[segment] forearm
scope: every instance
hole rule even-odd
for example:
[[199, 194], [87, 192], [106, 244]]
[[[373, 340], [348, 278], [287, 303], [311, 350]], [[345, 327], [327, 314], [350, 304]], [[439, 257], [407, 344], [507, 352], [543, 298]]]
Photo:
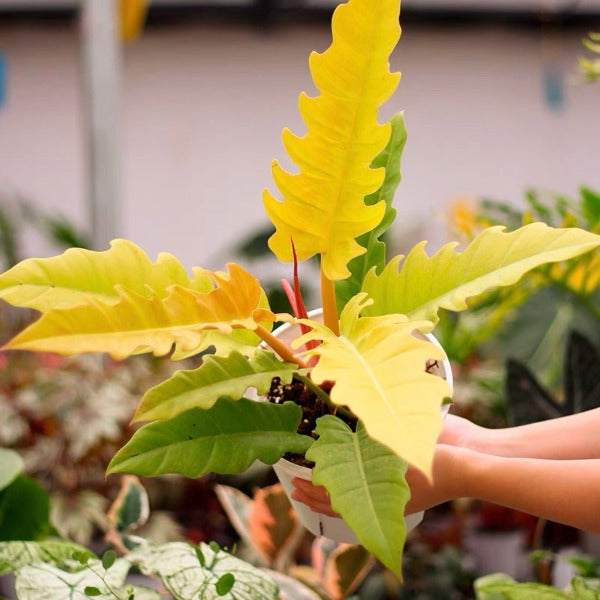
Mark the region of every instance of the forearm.
[[465, 446], [477, 451], [498, 456], [560, 459], [600, 458], [600, 409], [594, 409], [581, 413], [522, 426], [495, 430], [475, 428], [465, 442]]
[[556, 460], [506, 458], [459, 449], [453, 455], [455, 478], [455, 487], [451, 493], [454, 497], [470, 497], [491, 502], [583, 529], [600, 533], [600, 459]]

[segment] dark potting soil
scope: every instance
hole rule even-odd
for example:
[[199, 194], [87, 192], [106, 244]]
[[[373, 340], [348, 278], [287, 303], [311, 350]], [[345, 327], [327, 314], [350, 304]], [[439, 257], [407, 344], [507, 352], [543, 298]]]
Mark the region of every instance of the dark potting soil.
[[[266, 399], [276, 404], [281, 404], [287, 401], [292, 401], [301, 407], [303, 414], [297, 432], [303, 435], [309, 435], [315, 439], [319, 438], [315, 431], [317, 419], [325, 415], [333, 414], [345, 422], [351, 427], [352, 431], [356, 430], [357, 419], [347, 407], [338, 407], [335, 414], [328, 405], [301, 381], [294, 378], [290, 384], [282, 384], [280, 377], [274, 377]], [[282, 457], [293, 463], [310, 468], [314, 467], [314, 462], [307, 460], [304, 455], [288, 452]], [[425, 370], [430, 373], [435, 373], [438, 368], [438, 361], [430, 360], [426, 365]], [[331, 381], [325, 381], [320, 386], [328, 395], [335, 384]]]

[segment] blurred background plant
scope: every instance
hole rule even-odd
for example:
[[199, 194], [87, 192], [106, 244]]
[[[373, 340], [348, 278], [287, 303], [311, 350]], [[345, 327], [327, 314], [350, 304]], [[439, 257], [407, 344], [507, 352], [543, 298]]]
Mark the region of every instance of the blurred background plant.
[[[496, 426], [506, 424], [506, 404], [504, 394], [506, 373], [503, 365], [510, 359], [526, 364], [543, 384], [554, 390], [560, 389], [567, 337], [571, 331], [584, 331], [593, 345], [600, 344], [600, 254], [596, 251], [586, 256], [536, 269], [515, 285], [489, 293], [479, 300], [466, 315], [445, 312], [436, 333], [458, 372], [454, 398], [456, 406], [469, 411], [476, 421], [486, 425]], [[576, 198], [540, 190], [530, 190], [525, 194], [525, 208], [519, 209], [507, 203], [489, 199], [477, 201], [460, 198], [451, 206], [449, 218], [452, 231], [466, 241], [473, 238], [483, 226], [503, 225], [511, 229], [533, 220], [539, 220], [555, 226], [576, 226], [595, 232], [600, 232], [600, 195], [590, 188], [581, 187]]]
[[[579, 71], [585, 80], [591, 83], [596, 82], [600, 76], [600, 58], [595, 56], [591, 58], [581, 56], [578, 57]], [[589, 51], [595, 55], [600, 55], [600, 33], [592, 33], [588, 33], [588, 37], [583, 40], [583, 44]]]

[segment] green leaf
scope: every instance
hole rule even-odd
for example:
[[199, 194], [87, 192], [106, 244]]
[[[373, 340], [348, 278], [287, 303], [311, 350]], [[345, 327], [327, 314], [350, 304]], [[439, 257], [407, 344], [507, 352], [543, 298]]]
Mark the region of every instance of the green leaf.
[[149, 502], [148, 495], [145, 489], [137, 478], [133, 476], [124, 476], [121, 482], [121, 488], [117, 497], [109, 510], [108, 515], [111, 522], [121, 535], [131, 529], [134, 529], [144, 524], [148, 520], [149, 514]]
[[326, 415], [317, 421], [316, 432], [320, 437], [306, 453], [307, 458], [315, 462], [312, 480], [314, 484], [324, 486], [330, 494], [332, 508], [346, 521], [364, 547], [372, 553], [386, 566], [396, 573], [400, 572], [406, 532], [404, 517], [404, 509], [410, 497], [409, 489], [404, 476], [408, 465], [386, 447], [370, 438], [359, 420], [356, 433], [338, 418]]
[[156, 263], [152, 263], [140, 248], [126, 240], [113, 240], [109, 250], [101, 252], [73, 248], [56, 257], [25, 260], [0, 276], [0, 297], [13, 305], [34, 308], [43, 312], [51, 309], [68, 308], [85, 304], [93, 298], [108, 303], [119, 302], [118, 286], [125, 286], [129, 291], [148, 297], [156, 293], [165, 298], [169, 287], [176, 284], [204, 291], [210, 291], [210, 280], [198, 277], [192, 282], [181, 264], [172, 256], [166, 253], [160, 254]]
[[102, 566], [106, 570], [110, 569], [116, 561], [116, 555], [115, 550], [109, 549], [103, 555], [101, 559]]
[[95, 596], [99, 596], [103, 593], [97, 587], [91, 586], [86, 586], [84, 589], [84, 594], [91, 597]]
[[481, 577], [475, 581], [474, 586], [477, 600], [561, 600], [573, 598], [570, 594], [549, 586], [538, 583], [518, 583], [508, 575], [497, 573]]
[[8, 486], [17, 476], [17, 475], [23, 471], [23, 461], [19, 454], [13, 450], [4, 448], [0, 448], [0, 491]]
[[365, 197], [365, 205], [376, 205], [381, 199], [385, 201], [386, 210], [381, 223], [370, 232], [361, 236], [356, 241], [367, 251], [363, 255], [356, 257], [349, 262], [348, 267], [351, 273], [350, 277], [336, 282], [336, 294], [339, 313], [351, 297], [357, 294], [360, 290], [365, 276], [373, 266], [378, 274], [386, 263], [386, 247], [381, 238], [395, 220], [396, 211], [392, 206], [395, 191], [401, 179], [400, 162], [402, 153], [407, 137], [403, 112], [391, 118], [391, 135], [386, 148], [374, 159], [371, 168], [385, 168], [385, 178], [382, 185], [378, 191]]
[[17, 541], [0, 542], [0, 576], [8, 572], [14, 572], [26, 565], [43, 562], [61, 566], [76, 561], [79, 567], [86, 564], [93, 555], [90, 551], [83, 547], [71, 542], [43, 541], [39, 542]]
[[209, 410], [192, 409], [171, 419], [148, 424], [139, 429], [130, 440], [113, 458], [107, 472], [130, 472], [143, 476], [171, 473], [175, 473], [194, 478], [208, 472], [227, 473], [240, 473], [247, 469], [256, 459], [271, 465], [286, 452], [304, 452], [313, 441], [310, 437], [297, 434], [296, 430], [301, 418], [301, 408], [293, 403], [279, 405], [242, 399], [237, 401], [221, 398]]
[[228, 397], [234, 400], [241, 398], [248, 387], [255, 387], [259, 394], [266, 394], [274, 376], [281, 377], [283, 383], [289, 383], [298, 365], [283, 362], [271, 352], [258, 350], [253, 358], [249, 359], [238, 352], [233, 352], [226, 357], [207, 356], [201, 366], [194, 370], [179, 371], [171, 378], [146, 392], [134, 416], [134, 421], [162, 420], [171, 418], [191, 408], [210, 409], [219, 397]]
[[16, 477], [11, 484], [0, 492], [0, 540], [4, 541], [17, 540], [34, 540], [44, 538], [50, 532], [50, 523], [49, 519], [50, 507], [48, 495], [39, 483], [22, 473]]
[[593, 227], [600, 222], [600, 193], [586, 187], [581, 187], [579, 191], [582, 201], [582, 211], [584, 216], [590, 227]]
[[[219, 598], [253, 600], [276, 600], [279, 596], [278, 586], [263, 572], [249, 564], [236, 558], [221, 550], [215, 552], [209, 545], [201, 543], [199, 549], [204, 557], [204, 567], [200, 562], [193, 547], [186, 543], [175, 542], [158, 546], [149, 545], [133, 551], [129, 557], [144, 574], [160, 577], [167, 590], [176, 598], [187, 598], [191, 600], [215, 600]], [[232, 575], [234, 579], [232, 588], [222, 596], [217, 593], [216, 584], [226, 574]]]
[[481, 232], [463, 252], [455, 252], [456, 242], [443, 246], [433, 257], [428, 257], [425, 251], [425, 242], [420, 243], [409, 252], [399, 273], [398, 267], [403, 257], [399, 256], [390, 261], [380, 277], [370, 270], [364, 281], [363, 290], [374, 300], [374, 304], [365, 310], [366, 315], [378, 315], [399, 313], [408, 315], [410, 319], [424, 319], [436, 323], [439, 307], [459, 312], [467, 307], [467, 300], [489, 289], [514, 284], [526, 273], [532, 269], [547, 263], [565, 260], [585, 253], [600, 246], [600, 236], [576, 228], [554, 229], [542, 223], [532, 223], [510, 233], [505, 232], [502, 227], [490, 227]]
[[215, 586], [216, 591], [219, 596], [224, 596], [229, 593], [232, 589], [235, 583], [235, 576], [231, 573], [226, 573], [220, 577]]

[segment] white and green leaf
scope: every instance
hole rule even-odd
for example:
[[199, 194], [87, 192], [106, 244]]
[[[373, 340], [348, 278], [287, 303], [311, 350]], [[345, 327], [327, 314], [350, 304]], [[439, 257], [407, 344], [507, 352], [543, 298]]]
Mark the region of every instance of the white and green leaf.
[[[173, 597], [189, 600], [216, 600], [220, 598], [227, 600], [277, 600], [279, 596], [278, 586], [266, 573], [239, 559], [221, 550], [217, 550], [203, 543], [196, 549], [186, 543], [175, 542], [158, 546], [148, 545], [135, 550], [128, 558], [145, 574], [159, 577]], [[220, 595], [217, 589], [218, 582], [228, 575], [233, 576], [233, 585], [227, 593]]]
[[86, 548], [72, 542], [50, 541], [31, 542], [27, 541], [11, 541], [7, 542], [0, 542], [0, 575], [10, 572], [14, 572], [25, 566], [41, 562], [61, 567], [68, 566], [73, 567], [73, 556], [76, 552], [93, 556]]

